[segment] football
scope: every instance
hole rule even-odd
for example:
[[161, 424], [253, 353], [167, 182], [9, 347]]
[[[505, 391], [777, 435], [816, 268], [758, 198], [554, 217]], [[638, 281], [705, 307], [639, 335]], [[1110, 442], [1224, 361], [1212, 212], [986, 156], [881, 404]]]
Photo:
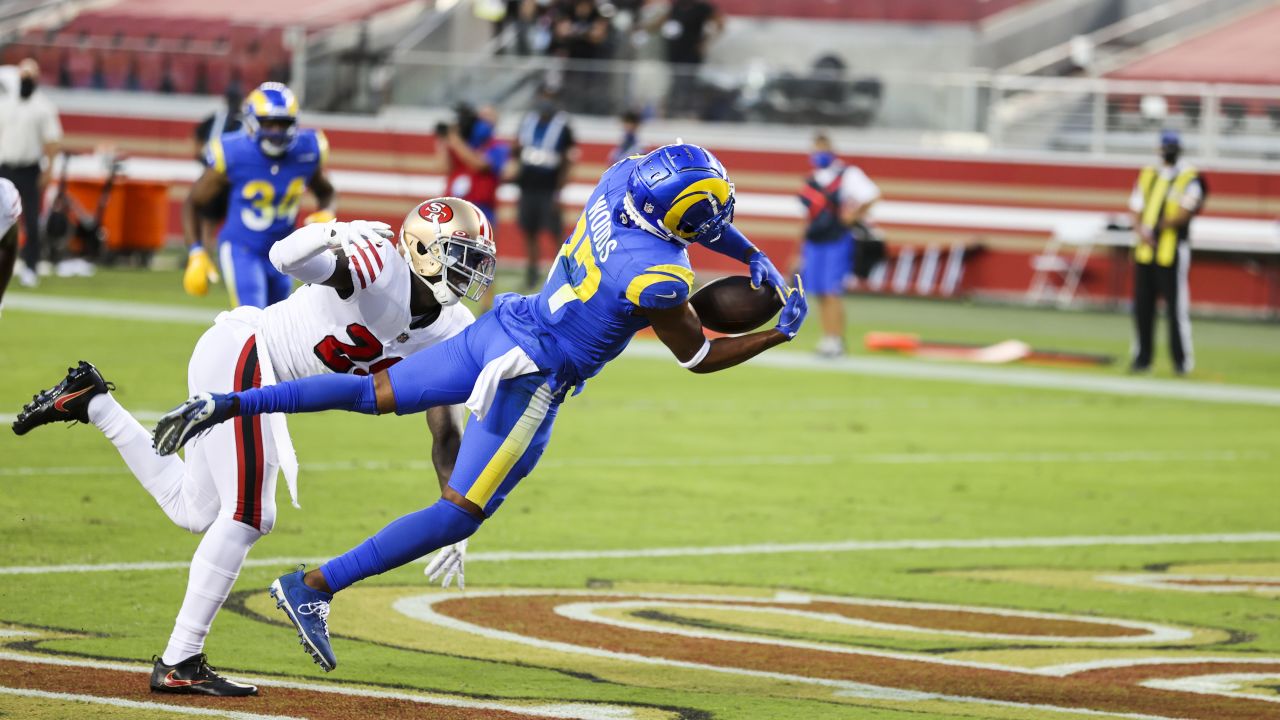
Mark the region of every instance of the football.
[[777, 292], [770, 287], [752, 288], [750, 278], [743, 276], [727, 276], [708, 283], [691, 296], [690, 302], [705, 328], [722, 333], [737, 334], [752, 331], [767, 323], [782, 309], [783, 303]]

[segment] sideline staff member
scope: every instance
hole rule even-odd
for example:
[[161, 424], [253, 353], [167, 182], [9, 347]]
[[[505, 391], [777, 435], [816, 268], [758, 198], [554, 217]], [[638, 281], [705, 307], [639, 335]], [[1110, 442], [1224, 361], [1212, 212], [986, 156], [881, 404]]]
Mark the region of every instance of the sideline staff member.
[[1164, 296], [1168, 320], [1170, 348], [1175, 372], [1182, 376], [1193, 368], [1187, 277], [1190, 263], [1189, 228], [1191, 220], [1202, 208], [1206, 194], [1204, 183], [1196, 168], [1180, 160], [1181, 146], [1178, 132], [1166, 130], [1161, 134], [1160, 153], [1162, 165], [1143, 168], [1129, 200], [1138, 240], [1134, 253], [1135, 266], [1133, 308], [1135, 331], [1131, 372], [1147, 372], [1150, 368], [1153, 355], [1155, 313], [1157, 296]]
[[23, 217], [26, 240], [21, 252], [22, 262], [16, 269], [19, 281], [24, 286], [33, 287], [38, 283], [36, 269], [41, 258], [40, 221], [43, 188], [47, 185], [62, 135], [62, 130], [57, 111], [52, 102], [38, 90], [39, 68], [35, 60], [28, 58], [18, 63], [19, 79], [17, 97], [7, 94], [0, 98], [0, 177], [10, 180], [18, 190], [24, 210]]
[[[828, 137], [822, 132], [815, 135], [811, 162], [813, 170], [799, 196], [807, 212], [808, 220], [801, 252], [802, 278], [806, 292], [818, 297], [823, 336], [817, 344], [817, 354], [823, 357], [838, 357], [845, 354], [844, 278], [851, 268], [854, 250], [854, 227], [870, 224], [870, 211], [881, 196], [880, 190], [859, 167], [845, 164], [838, 158]], [[870, 231], [865, 237], [871, 241]]]
[[519, 126], [515, 148], [512, 153], [513, 165], [509, 170], [520, 190], [518, 209], [518, 223], [524, 237], [527, 256], [525, 287], [532, 290], [540, 286], [542, 274], [540, 267], [539, 237], [544, 231], [551, 235], [551, 247], [558, 248], [565, 238], [561, 217], [560, 194], [570, 174], [576, 145], [568, 114], [558, 108], [550, 91], [543, 89], [533, 111], [526, 115]]

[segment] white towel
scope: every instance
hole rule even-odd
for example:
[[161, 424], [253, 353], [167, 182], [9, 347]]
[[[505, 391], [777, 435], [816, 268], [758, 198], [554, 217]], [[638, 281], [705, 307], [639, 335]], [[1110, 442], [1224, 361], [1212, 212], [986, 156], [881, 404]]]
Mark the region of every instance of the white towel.
[[465, 407], [472, 412], [477, 420], [482, 420], [490, 408], [495, 397], [499, 384], [506, 379], [539, 372], [538, 366], [520, 347], [514, 347], [508, 352], [486, 364], [476, 379], [472, 393], [465, 403]]
[[[273, 413], [265, 416], [273, 438], [272, 446], [266, 449], [268, 454], [267, 460], [274, 463], [283, 473], [293, 507], [299, 508], [297, 484], [299, 467], [296, 455], [287, 426], [286, 415], [281, 413]], [[250, 306], [240, 306], [232, 310], [222, 312], [215, 318], [215, 322], [233, 321], [242, 323], [254, 329], [259, 363], [261, 386], [275, 385], [277, 381], [267, 346], [260, 331], [262, 309]]]

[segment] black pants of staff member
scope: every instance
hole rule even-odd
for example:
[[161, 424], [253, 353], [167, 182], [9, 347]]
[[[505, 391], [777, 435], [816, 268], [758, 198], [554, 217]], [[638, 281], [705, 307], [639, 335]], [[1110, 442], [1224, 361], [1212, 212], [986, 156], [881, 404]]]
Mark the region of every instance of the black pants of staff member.
[[542, 236], [544, 232], [550, 235], [550, 246], [555, 249], [565, 240], [559, 201], [559, 191], [555, 181], [552, 177], [544, 184], [527, 184], [522, 187], [517, 209], [518, 224], [524, 235], [527, 257], [526, 286], [536, 288], [541, 275], [539, 265]]
[[21, 258], [26, 265], [33, 270], [40, 259], [41, 244], [40, 223], [42, 194], [39, 187], [40, 169], [38, 164], [24, 165], [7, 165], [0, 165], [0, 177], [10, 180], [18, 191], [23, 210], [22, 219], [25, 232], [25, 244], [21, 251]]
[[1149, 370], [1153, 357], [1157, 297], [1164, 297], [1168, 323], [1170, 352], [1175, 370], [1180, 374], [1190, 371], [1193, 365], [1189, 313], [1189, 295], [1187, 287], [1187, 273], [1189, 269], [1189, 253], [1185, 244], [1179, 247], [1173, 266], [1162, 266], [1154, 262], [1147, 264], [1135, 263], [1133, 308], [1135, 331], [1132, 367], [1135, 371]]

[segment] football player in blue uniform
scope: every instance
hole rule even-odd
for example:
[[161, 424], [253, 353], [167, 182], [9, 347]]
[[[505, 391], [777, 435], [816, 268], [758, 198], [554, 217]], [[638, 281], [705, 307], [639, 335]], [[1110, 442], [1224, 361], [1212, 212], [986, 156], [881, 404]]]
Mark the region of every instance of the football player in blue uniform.
[[[639, 330], [651, 326], [682, 367], [702, 374], [726, 369], [795, 337], [807, 311], [802, 287], [790, 288], [770, 260], [731, 225], [734, 209], [733, 187], [721, 163], [702, 147], [678, 143], [621, 161], [606, 171], [557, 257], [544, 289], [536, 295], [503, 294], [495, 300], [494, 310], [457, 336], [371, 376], [327, 375], [224, 395], [199, 394], [163, 417], [156, 429], [155, 442], [160, 453], [173, 452], [189, 438], [233, 416], [342, 409], [366, 413], [415, 413], [437, 405], [465, 403], [474, 416], [463, 438], [450, 481], [436, 504], [398, 519], [355, 548], [308, 573], [301, 570], [274, 581], [271, 593], [293, 621], [308, 651], [326, 672], [336, 665], [325, 622], [333, 594], [362, 579], [387, 571], [470, 537], [533, 468], [544, 451], [560, 404], [620, 353]], [[768, 284], [784, 296], [785, 304], [775, 328], [739, 336], [706, 340], [700, 320], [688, 303], [694, 277], [685, 248], [693, 241], [747, 264], [754, 285]], [[441, 302], [456, 301], [457, 294], [442, 286]]]
[[297, 128], [298, 103], [292, 92], [282, 83], [266, 82], [249, 94], [243, 106], [243, 130], [210, 138], [205, 151], [206, 170], [194, 184], [183, 207], [183, 230], [189, 253], [183, 288], [193, 295], [206, 294], [210, 280], [217, 282], [218, 274], [210, 258], [211, 240], [203, 237], [198, 209], [229, 189], [230, 200], [224, 224], [217, 238], [217, 254], [233, 307], [241, 305], [264, 307], [286, 298], [292, 290], [291, 277], [275, 269], [267, 255], [272, 245], [294, 231], [302, 195], [310, 188], [320, 209], [306, 218], [306, 223], [333, 220], [335, 190], [323, 172], [329, 145], [322, 130]]

